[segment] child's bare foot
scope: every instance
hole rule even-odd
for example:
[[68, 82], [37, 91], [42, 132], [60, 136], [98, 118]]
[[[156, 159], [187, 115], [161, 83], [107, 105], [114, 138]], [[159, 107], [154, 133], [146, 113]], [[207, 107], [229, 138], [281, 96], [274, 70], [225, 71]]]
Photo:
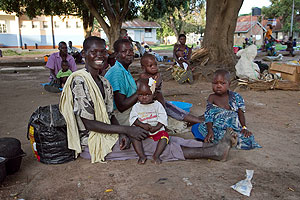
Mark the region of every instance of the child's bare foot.
[[142, 165], [146, 163], [147, 159], [146, 157], [139, 157], [138, 162], [138, 164]]
[[162, 161], [159, 157], [153, 156], [153, 162], [156, 164], [161, 164], [162, 162]]

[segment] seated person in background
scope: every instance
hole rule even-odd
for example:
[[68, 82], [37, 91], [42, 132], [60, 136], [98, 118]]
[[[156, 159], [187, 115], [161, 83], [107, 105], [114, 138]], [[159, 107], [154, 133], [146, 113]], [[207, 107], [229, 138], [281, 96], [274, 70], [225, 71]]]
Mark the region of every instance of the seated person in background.
[[203, 141], [206, 143], [210, 142], [217, 143], [222, 139], [228, 128], [230, 128], [236, 133], [238, 137], [237, 146], [238, 149], [244, 149], [246, 150], [256, 148], [261, 148], [261, 146], [255, 142], [253, 134], [247, 129], [246, 125], [245, 114], [244, 116], [245, 108], [244, 101], [242, 97], [237, 93], [229, 90], [230, 82], [230, 75], [228, 71], [222, 69], [216, 71], [213, 78], [212, 85], [213, 91], [214, 93], [209, 95], [207, 102], [207, 106], [205, 114], [205, 122], [198, 124], [193, 125], [192, 132], [196, 139]]
[[127, 39], [131, 42], [133, 42], [132, 38], [129, 36], [126, 29], [122, 29], [121, 28], [120, 33], [119, 39]]
[[74, 57], [76, 63], [80, 63], [82, 62], [82, 58], [81, 51], [77, 48], [73, 46], [72, 45], [72, 41], [69, 41], [68, 44], [69, 45], [68, 48], [68, 54]]
[[[154, 95], [155, 89], [155, 82], [148, 79], [140, 79], [137, 83], [137, 87], [138, 101], [132, 108], [129, 119], [130, 125], [134, 125], [140, 127], [149, 132], [149, 138], [151, 138], [155, 141], [158, 141], [156, 149], [152, 157], [155, 163], [160, 165], [161, 161], [160, 156], [168, 143], [169, 139], [169, 135], [165, 130], [165, 126], [167, 126], [167, 114], [164, 108], [160, 102], [152, 99]], [[147, 158], [144, 152], [143, 146], [141, 140], [131, 139], [135, 150], [139, 157], [138, 164], [143, 164], [146, 162]]]
[[156, 84], [154, 96], [154, 99], [158, 101], [163, 105], [166, 110], [167, 114], [173, 118], [180, 121], [185, 121], [191, 124], [201, 123], [204, 120], [200, 117], [197, 117], [180, 108], [165, 100], [162, 93], [162, 78], [157, 65], [154, 55], [149, 54], [145, 54], [140, 60], [143, 71], [140, 75], [141, 80], [142, 79], [150, 79], [155, 80]]
[[56, 76], [58, 80], [59, 78], [60, 82], [61, 87], [64, 87], [64, 85], [67, 79], [72, 73], [72, 72], [69, 68], [68, 61], [64, 60], [63, 60], [61, 64], [62, 69], [60, 69], [60, 70], [57, 74]]
[[173, 58], [174, 58], [176, 62], [178, 58], [177, 59], [176, 52], [179, 50], [183, 51], [183, 57], [188, 63], [189, 64], [191, 58], [192, 52], [192, 48], [194, 47], [189, 48], [186, 44], [186, 35], [184, 34], [180, 34], [178, 38], [178, 42], [174, 45], [173, 52]]
[[69, 68], [72, 72], [76, 71], [77, 69], [77, 67], [74, 58], [70, 55], [68, 55], [67, 51], [67, 47], [66, 43], [62, 41], [62, 42], [59, 43], [59, 52], [54, 53], [50, 55], [46, 64], [46, 67], [50, 69], [50, 85], [46, 87], [44, 87], [47, 91], [52, 92], [60, 92], [59, 87], [59, 80], [56, 76], [60, 69], [62, 69], [61, 64], [63, 60], [66, 60], [68, 62]]
[[179, 83], [182, 84], [186, 82], [190, 83], [191, 85], [193, 82], [193, 76], [192, 71], [189, 65], [189, 63], [185, 58], [184, 53], [182, 50], [178, 49], [175, 54], [176, 58], [176, 61], [173, 67], [172, 77]]
[[293, 52], [294, 52], [293, 45], [293, 41], [292, 37], [289, 37], [288, 41], [284, 42], [282, 40], [281, 44], [286, 45], [287, 45], [286, 51], [290, 52], [291, 56], [295, 57], [293, 56], [295, 56]]

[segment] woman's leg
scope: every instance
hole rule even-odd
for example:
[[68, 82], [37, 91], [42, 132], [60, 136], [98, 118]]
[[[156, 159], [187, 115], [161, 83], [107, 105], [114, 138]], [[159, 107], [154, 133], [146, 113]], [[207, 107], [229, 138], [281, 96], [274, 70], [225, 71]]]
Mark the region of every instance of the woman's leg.
[[229, 130], [227, 130], [224, 136], [220, 141], [219, 143], [215, 145], [210, 143], [204, 143], [202, 148], [194, 148], [182, 147], [182, 150], [185, 158], [188, 159], [192, 159], [207, 158], [222, 161], [226, 161], [231, 145], [231, 131]]

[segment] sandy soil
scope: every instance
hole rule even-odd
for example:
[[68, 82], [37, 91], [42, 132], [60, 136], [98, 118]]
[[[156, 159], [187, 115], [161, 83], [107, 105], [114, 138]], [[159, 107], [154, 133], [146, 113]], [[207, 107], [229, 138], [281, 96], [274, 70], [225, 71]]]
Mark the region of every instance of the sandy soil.
[[[38, 107], [59, 102], [59, 94], [52, 94], [45, 92], [39, 83], [47, 81], [48, 71], [25, 71], [17, 73], [0, 73], [0, 113], [0, 137], [17, 137], [22, 143], [22, 148], [28, 155], [24, 157], [20, 170], [13, 175], [7, 176], [0, 188], [0, 199], [109, 199], [223, 199], [249, 199], [230, 188], [230, 186], [245, 178], [245, 169], [254, 169], [254, 176], [252, 180], [253, 188], [250, 199], [300, 199], [300, 193], [300, 111], [300, 92], [284, 91], [268, 91], [264, 92], [248, 91], [239, 91], [245, 99], [247, 109], [246, 116], [248, 127], [255, 135], [257, 142], [264, 148], [247, 151], [237, 150], [231, 150], [228, 162], [220, 162], [204, 159], [170, 162], [157, 166], [150, 162], [143, 166], [136, 165], [136, 160], [122, 161], [114, 161], [106, 163], [91, 164], [90, 161], [81, 158], [69, 163], [58, 165], [46, 165], [38, 162], [33, 155], [29, 142], [26, 137], [28, 120], [33, 111]], [[167, 99], [193, 103], [192, 113], [199, 115], [204, 112], [206, 98], [211, 91], [210, 83], [198, 81], [192, 85], [178, 85], [175, 81], [164, 82], [163, 91]], [[187, 177], [193, 185], [188, 185], [182, 180]], [[192, 138], [191, 134], [186, 134], [185, 137]], [[112, 189], [112, 192], [104, 192], [108, 189]]]

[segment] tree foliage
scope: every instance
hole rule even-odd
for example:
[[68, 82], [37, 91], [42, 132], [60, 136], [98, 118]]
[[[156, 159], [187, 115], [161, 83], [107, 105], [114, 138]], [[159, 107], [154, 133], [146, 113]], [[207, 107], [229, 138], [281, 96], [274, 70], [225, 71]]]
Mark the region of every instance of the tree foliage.
[[[204, 23], [200, 24], [198, 20], [197, 22], [196, 16], [200, 16], [201, 10], [204, 9], [204, 0], [173, 0], [175, 1], [169, 0], [145, 0], [143, 5], [141, 9], [141, 13], [143, 14], [144, 19], [149, 20], [155, 20], [159, 22], [165, 30], [162, 31], [164, 36], [169, 33], [173, 33], [177, 36], [181, 33], [185, 33], [194, 32], [198, 30], [203, 30]], [[199, 28], [199, 24], [203, 28]], [[170, 27], [173, 30], [170, 32]]]
[[0, 9], [10, 13], [14, 12], [18, 15], [26, 15], [31, 18], [42, 15], [50, 16], [59, 15], [71, 15], [83, 17], [84, 27], [90, 30], [93, 23], [95, 17], [101, 26], [108, 37], [111, 44], [118, 38], [120, 29], [123, 21], [132, 19], [137, 16], [138, 11], [141, 0], [54, 0], [56, 1], [50, 0], [0, 0]]
[[[291, 21], [292, 9], [292, 5], [293, 1], [291, 0], [270, 0], [271, 4], [269, 7], [263, 7], [262, 10], [262, 15], [263, 13], [265, 19], [279, 18], [280, 19], [282, 24], [283, 24], [283, 30], [284, 32], [288, 32], [290, 31]], [[299, 19], [300, 5], [300, 0], [295, 0], [294, 12], [294, 16], [293, 31], [296, 32], [300, 32], [299, 22], [298, 24], [296, 21], [297, 16]]]

